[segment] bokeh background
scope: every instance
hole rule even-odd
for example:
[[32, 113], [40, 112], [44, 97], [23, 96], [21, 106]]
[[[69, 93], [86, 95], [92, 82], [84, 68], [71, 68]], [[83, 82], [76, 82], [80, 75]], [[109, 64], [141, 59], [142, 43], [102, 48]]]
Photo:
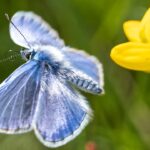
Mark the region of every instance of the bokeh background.
[[[86, 128], [77, 138], [66, 145], [55, 149], [62, 150], [84, 150], [91, 141], [96, 148], [91, 150], [150, 150], [150, 77], [149, 73], [137, 72], [123, 69], [112, 62], [109, 55], [112, 47], [127, 40], [123, 32], [122, 25], [124, 21], [132, 19], [141, 19], [147, 9], [150, 5], [150, 0], [70, 0], [0, 0], [0, 60], [15, 54], [15, 51], [19, 51], [20, 47], [14, 44], [10, 39], [8, 27], [9, 23], [4, 16], [4, 13], [8, 13], [11, 17], [17, 10], [28, 10], [33, 11], [40, 15], [54, 28], [59, 32], [60, 37], [64, 39], [67, 45], [81, 49], [83, 49], [90, 54], [97, 56], [99, 60], [103, 63], [105, 79], [105, 95], [101, 96], [97, 96], [85, 93], [94, 112], [94, 117], [91, 123]], [[46, 150], [51, 149], [44, 146], [38, 141], [33, 132], [20, 135], [6, 135], [0, 134], [0, 150]], [[4, 80], [12, 71], [23, 63], [24, 63], [21, 58], [17, 57], [18, 58], [3, 62], [0, 61], [0, 81]], [[14, 50], [11, 52], [8, 50]]]

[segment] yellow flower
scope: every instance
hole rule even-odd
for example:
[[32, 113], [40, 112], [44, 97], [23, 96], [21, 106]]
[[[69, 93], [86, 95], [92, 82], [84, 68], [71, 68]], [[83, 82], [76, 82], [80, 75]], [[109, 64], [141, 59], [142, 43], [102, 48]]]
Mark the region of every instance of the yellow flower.
[[145, 14], [141, 21], [136, 20], [128, 21], [123, 24], [124, 31], [129, 41], [129, 42], [124, 43], [116, 46], [111, 50], [111, 54], [110, 55], [113, 60], [119, 65], [126, 68], [134, 70], [142, 71], [146, 71], [150, 72], [150, 7]]

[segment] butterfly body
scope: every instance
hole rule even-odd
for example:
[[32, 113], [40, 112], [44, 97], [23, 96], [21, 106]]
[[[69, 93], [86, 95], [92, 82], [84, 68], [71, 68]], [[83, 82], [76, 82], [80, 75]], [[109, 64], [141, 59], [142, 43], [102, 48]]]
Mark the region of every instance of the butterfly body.
[[[90, 91], [96, 94], [97, 94], [101, 93], [101, 89], [100, 89], [98, 84], [89, 79], [83, 78], [79, 76], [74, 72], [73, 71], [71, 67], [71, 64], [68, 64], [70, 63], [66, 61], [65, 55], [64, 55], [63, 56], [63, 50], [62, 52], [56, 48], [51, 46], [47, 46], [45, 47], [41, 47], [45, 50], [37, 49], [39, 50], [26, 50], [28, 51], [26, 52], [31, 51], [31, 55], [30, 59], [35, 60], [40, 62], [38, 63], [42, 63], [46, 65], [44, 66], [48, 68], [54, 73], [63, 77], [67, 80], [76, 85], [80, 88], [87, 90], [85, 91]], [[65, 51], [64, 53], [65, 54]]]
[[38, 16], [31, 12], [18, 12], [10, 19], [20, 32], [18, 32], [11, 23], [10, 28], [10, 34], [13, 41], [17, 44], [27, 48], [21, 51], [22, 58], [27, 62], [18, 68], [5, 80], [0, 85], [0, 132], [10, 134], [14, 134], [27, 132], [34, 130], [37, 137], [45, 146], [52, 147], [57, 147], [65, 144], [75, 138], [83, 130], [90, 120], [92, 116], [92, 111], [88, 104], [85, 97], [80, 94], [77, 89], [78, 89], [95, 94], [99, 94], [103, 93], [103, 79], [102, 66], [94, 56], [90, 56], [85, 52], [65, 46], [63, 41], [58, 36], [57, 32], [52, 29], [49, 25]]

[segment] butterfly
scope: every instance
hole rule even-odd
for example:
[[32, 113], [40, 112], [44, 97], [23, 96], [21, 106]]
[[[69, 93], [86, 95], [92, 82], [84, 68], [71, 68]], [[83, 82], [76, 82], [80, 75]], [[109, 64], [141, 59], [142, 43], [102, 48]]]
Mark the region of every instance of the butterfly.
[[93, 56], [89, 55], [83, 51], [72, 48], [65, 45], [63, 40], [59, 38], [57, 32], [53, 29], [39, 16], [32, 12], [19, 11], [14, 14], [10, 22], [10, 37], [16, 44], [25, 48], [21, 52], [22, 58], [26, 60], [26, 63], [17, 68], [13, 73], [0, 84], [0, 133], [13, 134], [18, 134], [27, 132], [34, 130], [37, 137], [46, 147], [58, 147], [63, 145], [70, 141], [80, 134], [92, 117], [92, 111], [85, 97], [80, 94], [78, 89], [95, 94], [101, 94], [104, 92], [103, 87], [103, 71], [101, 63]]

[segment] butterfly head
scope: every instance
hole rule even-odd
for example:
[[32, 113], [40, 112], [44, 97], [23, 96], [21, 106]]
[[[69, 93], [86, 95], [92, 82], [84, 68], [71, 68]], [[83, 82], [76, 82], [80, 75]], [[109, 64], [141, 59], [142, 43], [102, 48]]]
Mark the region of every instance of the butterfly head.
[[34, 51], [36, 50], [32, 50], [26, 49], [27, 50], [22, 50], [20, 51], [22, 58], [26, 61], [30, 60], [31, 59], [32, 59], [36, 52]]

